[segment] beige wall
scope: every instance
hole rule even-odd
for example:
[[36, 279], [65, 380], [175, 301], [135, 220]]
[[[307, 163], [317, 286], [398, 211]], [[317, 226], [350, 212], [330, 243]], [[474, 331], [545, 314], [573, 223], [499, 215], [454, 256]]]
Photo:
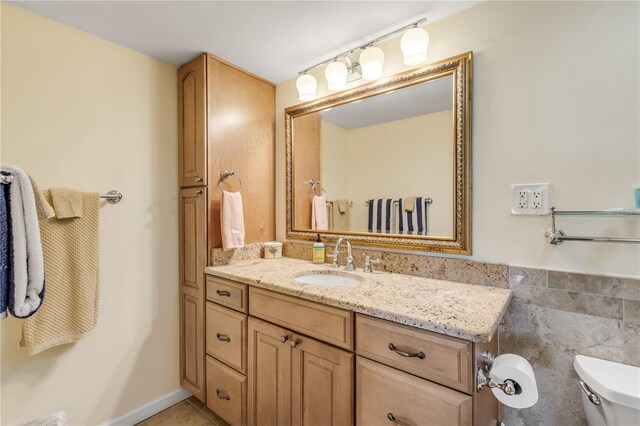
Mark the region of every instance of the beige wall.
[[372, 198], [396, 198], [413, 195], [429, 196], [435, 201], [429, 208], [429, 235], [453, 236], [453, 146], [452, 111], [442, 111], [435, 113], [353, 129], [343, 129], [322, 120], [322, 178], [329, 198], [346, 198], [353, 202], [350, 214], [350, 230], [356, 232], [367, 232], [368, 225], [366, 201]]
[[8, 424], [56, 410], [66, 410], [72, 425], [100, 424], [178, 388], [178, 276], [176, 74], [175, 67], [3, 3], [1, 36], [2, 82], [2, 162], [19, 165], [33, 175], [43, 187], [60, 186], [92, 191], [120, 190], [125, 195], [121, 203], [101, 207], [100, 252], [101, 293], [99, 323], [91, 337], [79, 343], [58, 347], [29, 357], [18, 346], [21, 327], [19, 321], [10, 318], [2, 322], [2, 362], [1, 366], [2, 412], [0, 423]]
[[[639, 73], [640, 55], [639, 4], [635, 2], [484, 2], [427, 27], [430, 34], [429, 60], [434, 61], [470, 50], [474, 52], [473, 117], [473, 259], [544, 268], [626, 276], [640, 276], [640, 246], [634, 245], [568, 242], [558, 247], [547, 244], [542, 236], [549, 225], [549, 217], [512, 216], [510, 212], [510, 183], [552, 183], [552, 203], [562, 209], [600, 209], [612, 207], [633, 207], [632, 185], [640, 180], [640, 102]], [[283, 108], [298, 103], [295, 82], [293, 78], [278, 85], [276, 93], [277, 197], [277, 237], [285, 240], [284, 151]], [[565, 231], [578, 234], [613, 235], [640, 235], [637, 219], [563, 218], [559, 223]], [[382, 44], [386, 54], [385, 75], [404, 70], [397, 38]], [[321, 69], [316, 71], [320, 97], [328, 93]]]

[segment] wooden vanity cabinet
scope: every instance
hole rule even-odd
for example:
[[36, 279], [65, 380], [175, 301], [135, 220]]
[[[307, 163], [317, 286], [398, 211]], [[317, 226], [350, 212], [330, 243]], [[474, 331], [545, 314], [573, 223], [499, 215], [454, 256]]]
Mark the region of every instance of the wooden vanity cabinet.
[[[251, 209], [245, 208], [245, 243], [272, 241], [275, 237], [275, 173], [275, 88], [273, 84], [209, 54], [203, 54], [178, 69], [178, 183], [181, 188], [179, 197], [180, 235], [179, 247], [180, 255], [180, 378], [182, 385], [203, 402], [207, 401], [205, 370], [205, 330], [206, 306], [204, 269], [209, 263], [210, 250], [221, 246], [220, 219], [220, 202], [222, 190], [219, 184], [220, 172], [224, 169], [235, 172], [242, 181], [243, 202], [251, 201]], [[218, 289], [222, 292], [231, 292], [232, 297], [210, 295], [210, 300], [233, 309], [247, 294], [239, 295], [231, 283], [229, 289]], [[233, 176], [225, 184], [225, 189], [236, 192], [240, 184]]]
[[302, 299], [218, 277], [207, 276], [207, 406], [232, 425], [325, 426], [341, 425], [494, 426], [498, 423], [498, 403], [490, 391], [476, 392], [473, 371], [483, 363], [482, 353], [487, 350], [498, 354], [497, 336], [488, 343], [476, 343]]

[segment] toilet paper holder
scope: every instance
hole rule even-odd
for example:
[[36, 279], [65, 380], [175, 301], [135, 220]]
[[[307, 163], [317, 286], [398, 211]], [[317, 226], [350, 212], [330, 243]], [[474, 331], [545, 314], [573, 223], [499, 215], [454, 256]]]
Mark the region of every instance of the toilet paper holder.
[[511, 379], [507, 379], [501, 383], [496, 382], [488, 376], [493, 365], [494, 357], [490, 351], [486, 351], [482, 354], [483, 362], [483, 367], [478, 367], [476, 373], [476, 391], [480, 392], [485, 386], [491, 388], [497, 388], [503, 391], [507, 395], [511, 396], [520, 394], [522, 390], [521, 386], [515, 381]]

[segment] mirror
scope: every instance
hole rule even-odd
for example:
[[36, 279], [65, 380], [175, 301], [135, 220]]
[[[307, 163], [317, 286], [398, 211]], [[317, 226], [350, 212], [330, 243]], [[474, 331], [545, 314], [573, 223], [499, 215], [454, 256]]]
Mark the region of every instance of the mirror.
[[352, 241], [364, 245], [376, 245], [463, 254], [470, 254], [470, 112], [471, 52], [374, 83], [286, 109], [287, 163], [287, 238], [312, 239], [317, 232], [330, 240], [340, 235], [348, 235]]

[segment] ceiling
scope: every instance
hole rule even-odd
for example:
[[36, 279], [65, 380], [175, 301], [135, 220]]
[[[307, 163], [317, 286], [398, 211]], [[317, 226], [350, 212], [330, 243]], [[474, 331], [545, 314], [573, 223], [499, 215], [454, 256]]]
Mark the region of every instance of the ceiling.
[[453, 103], [453, 77], [449, 76], [397, 90], [389, 93], [368, 98], [358, 102], [346, 104], [321, 112], [322, 119], [345, 129], [352, 129], [390, 122], [446, 110], [451, 111]]
[[471, 6], [478, 1], [228, 1], [31, 1], [27, 2], [8, 2], [16, 6], [175, 65], [181, 65], [203, 52], [209, 52], [275, 83], [294, 77], [299, 71], [357, 45], [422, 17], [432, 22]]

